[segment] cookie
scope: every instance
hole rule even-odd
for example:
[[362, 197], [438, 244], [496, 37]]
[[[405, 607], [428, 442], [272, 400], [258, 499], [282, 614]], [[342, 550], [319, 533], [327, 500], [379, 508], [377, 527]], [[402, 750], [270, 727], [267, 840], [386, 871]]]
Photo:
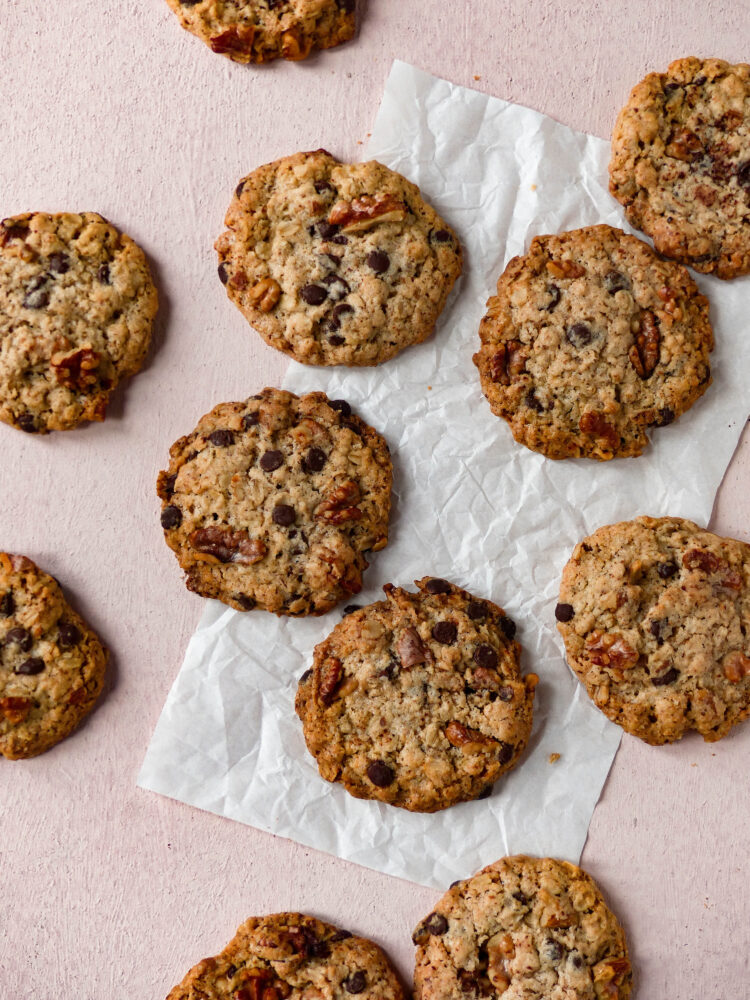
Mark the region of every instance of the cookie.
[[634, 88], [614, 127], [610, 168], [610, 191], [624, 206], [628, 221], [651, 237], [657, 250], [698, 270], [726, 279], [750, 272], [750, 64], [731, 65], [720, 59], [701, 60], [690, 56], [671, 63], [666, 73], [651, 73]]
[[312, 917], [297, 913], [279, 913], [248, 920], [240, 926], [234, 938], [219, 955], [199, 962], [168, 995], [167, 1000], [307, 1000], [349, 1000], [353, 994], [362, 1000], [405, 1000], [405, 993], [385, 953], [374, 943]]
[[376, 162], [342, 164], [324, 150], [294, 155], [261, 167], [240, 181], [225, 218], [227, 230], [218, 238], [219, 276], [233, 302], [268, 344], [303, 363], [321, 365], [375, 365], [391, 358], [407, 346], [421, 342], [430, 335], [462, 266], [461, 250], [455, 235], [421, 196], [418, 188], [399, 174]]
[[412, 938], [416, 945], [415, 1000], [465, 1000], [501, 996], [518, 1000], [628, 1000], [632, 986], [632, 972], [623, 929], [606, 904], [595, 881], [579, 867], [556, 859], [515, 856], [501, 859], [470, 878], [455, 884], [441, 899], [433, 912], [420, 922]]
[[201, 419], [194, 431], [171, 446], [169, 468], [159, 474], [157, 488], [162, 504], [161, 522], [166, 540], [186, 574], [187, 588], [206, 597], [216, 598], [238, 610], [263, 609], [282, 615], [320, 615], [361, 589], [367, 552], [380, 550], [387, 544], [392, 468], [388, 447], [382, 436], [355, 415], [345, 400], [330, 400], [320, 391], [301, 396], [269, 387], [246, 401], [220, 404]]
[[432, 812], [489, 792], [494, 781], [517, 764], [530, 736], [536, 675], [520, 676], [520, 646], [514, 639], [516, 625], [500, 608], [441, 579], [426, 577], [416, 582], [419, 592], [415, 594], [389, 584], [384, 587], [386, 600], [350, 612], [315, 649], [312, 669], [300, 681], [295, 708], [302, 721], [305, 739], [324, 779], [340, 782], [354, 797], [379, 800], [414, 811]]
[[166, 0], [178, 17], [182, 27], [198, 37], [216, 53], [241, 63], [264, 63], [279, 58], [295, 61], [303, 60], [315, 49], [331, 48], [352, 39], [356, 26], [356, 0], [233, 0], [232, 4], [221, 0]]
[[750, 546], [737, 540], [721, 538], [682, 518], [641, 518], [603, 527], [577, 545], [564, 570], [556, 615], [570, 665], [597, 706], [626, 731], [655, 746], [680, 739], [688, 730], [695, 729], [710, 743], [724, 737], [733, 725], [750, 716]]
[[140, 370], [149, 346], [153, 318], [157, 309], [157, 295], [144, 254], [136, 244], [95, 212], [76, 214], [31, 213], [4, 219], [0, 226], [0, 419], [22, 430], [41, 433], [70, 429], [85, 421], [103, 421], [110, 394], [121, 379]]
[[33, 757], [49, 749], [72, 732], [93, 707], [102, 689], [108, 653], [96, 634], [67, 603], [58, 582], [24, 556], [0, 553], [0, 754], [9, 759]]
[[494, 413], [507, 421], [517, 442], [552, 459], [584, 457], [600, 460], [639, 455], [648, 444], [647, 429], [671, 423], [700, 397], [710, 383], [709, 353], [714, 345], [707, 302], [683, 266], [660, 259], [646, 243], [602, 224], [560, 234], [535, 237], [526, 256], [512, 258], [498, 282], [496, 295], [488, 300], [488, 311], [480, 325], [481, 348], [473, 360], [479, 371], [482, 389]]

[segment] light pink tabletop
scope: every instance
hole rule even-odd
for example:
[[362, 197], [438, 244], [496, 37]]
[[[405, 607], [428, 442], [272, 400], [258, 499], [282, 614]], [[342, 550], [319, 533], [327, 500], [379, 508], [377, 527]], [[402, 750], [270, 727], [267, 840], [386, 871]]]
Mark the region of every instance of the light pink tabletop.
[[[154, 345], [146, 369], [116, 396], [105, 424], [37, 439], [0, 425], [2, 548], [27, 554], [55, 575], [114, 652], [107, 688], [99, 707], [77, 734], [39, 759], [0, 764], [0, 998], [11, 1000], [110, 1000], [113, 996], [160, 1000], [195, 961], [220, 949], [246, 916], [283, 909], [305, 910], [374, 938], [386, 947], [408, 983], [412, 969], [411, 931], [438, 895], [135, 788], [135, 780], [151, 734], [203, 603], [185, 590], [174, 558], [163, 543], [153, 483], [170, 444], [216, 402], [246, 397], [281, 378], [286, 360], [263, 344], [227, 300], [216, 276], [213, 246], [235, 182], [256, 165], [294, 151], [324, 146], [343, 158], [360, 157], [392, 59], [399, 58], [458, 83], [536, 108], [571, 126], [608, 137], [617, 110], [635, 81], [679, 56], [693, 54], [747, 61], [750, 15], [747, 1], [582, 3], [547, 0], [371, 0], [362, 4], [361, 32], [353, 43], [303, 63], [247, 68], [223, 60], [181, 29], [163, 0], [54, 0], [4, 0], [0, 17], [0, 217], [30, 209], [99, 211], [135, 238], [150, 255], [162, 298]], [[715, 746], [694, 738], [657, 750], [625, 735], [591, 829], [582, 864], [599, 880], [630, 935], [641, 1000], [739, 1000], [750, 995], [750, 898], [748, 880], [750, 729], [749, 723]], [[750, 541], [750, 435], [746, 434], [719, 494], [712, 527]]]

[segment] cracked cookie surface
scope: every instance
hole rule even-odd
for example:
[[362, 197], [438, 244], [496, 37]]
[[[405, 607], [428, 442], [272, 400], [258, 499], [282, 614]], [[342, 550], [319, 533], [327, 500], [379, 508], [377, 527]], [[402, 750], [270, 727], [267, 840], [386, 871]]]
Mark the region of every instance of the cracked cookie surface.
[[96, 213], [60, 214], [31, 213], [4, 219], [0, 225], [0, 419], [22, 430], [42, 433], [73, 428], [84, 421], [103, 421], [109, 397], [121, 378], [135, 374], [141, 368], [149, 346], [152, 324], [157, 308], [157, 295], [144, 254], [135, 243]]
[[483, 391], [494, 413], [507, 421], [516, 441], [553, 459], [585, 457], [601, 460], [639, 455], [648, 444], [647, 429], [671, 423], [700, 397], [711, 382], [709, 356], [714, 344], [707, 303], [684, 266], [660, 259], [646, 243], [611, 227], [603, 225], [534, 238], [526, 255], [512, 259], [498, 281], [497, 294], [488, 300], [488, 310], [480, 325], [481, 349], [474, 356]]
[[442, 579], [426, 577], [417, 582], [418, 594], [386, 584], [386, 600], [350, 612], [316, 648], [312, 667], [299, 683], [295, 708], [302, 721], [305, 739], [324, 779], [341, 782], [354, 797], [379, 800], [414, 811], [431, 812], [487, 793], [496, 779], [516, 765], [530, 737], [536, 675], [520, 676], [520, 646], [514, 639], [515, 625], [496, 604], [477, 598]]
[[297, 913], [279, 913], [247, 920], [222, 952], [197, 964], [169, 994], [166, 1000], [311, 1000], [350, 1000], [354, 994], [365, 1000], [405, 1000], [405, 995], [397, 976], [384, 952], [374, 943], [312, 917]]
[[263, 63], [279, 58], [295, 61], [305, 59], [313, 50], [330, 48], [351, 40], [356, 29], [356, 0], [166, 0], [179, 19], [182, 27], [198, 37], [215, 52], [241, 63]]
[[624, 205], [628, 221], [652, 237], [657, 250], [698, 270], [726, 279], [750, 272], [750, 64], [732, 65], [722, 60], [690, 57], [672, 62], [665, 73], [651, 73], [633, 89], [627, 103], [619, 115], [613, 133], [609, 191]]
[[323, 150], [298, 154], [258, 168], [239, 183], [224, 222], [228, 228], [218, 239], [219, 274], [229, 296], [267, 343], [305, 364], [371, 366], [387, 360], [406, 347], [429, 337], [462, 266], [461, 249], [454, 233], [421, 196], [418, 188], [399, 174], [374, 161], [355, 164], [341, 163]]
[[719, 537], [682, 518], [641, 518], [603, 527], [577, 545], [564, 570], [556, 615], [570, 665], [599, 709], [628, 732], [655, 746], [677, 740], [692, 728], [708, 742], [725, 736], [733, 725], [750, 716], [750, 546], [740, 541]]
[[475, 998], [501, 996], [506, 1000], [627, 1000], [631, 993], [632, 974], [624, 933], [593, 879], [577, 866], [556, 859], [516, 856], [503, 858], [453, 887], [441, 898], [434, 911], [420, 922], [412, 937], [416, 945], [415, 1000], [471, 1000]]
[[108, 653], [95, 633], [67, 603], [58, 582], [24, 556], [0, 553], [0, 754], [11, 760], [35, 756], [49, 749], [72, 732], [93, 707], [102, 689]]
[[221, 403], [201, 419], [194, 431], [171, 446], [169, 468], [159, 474], [157, 488], [162, 504], [161, 522], [166, 540], [185, 571], [187, 588], [204, 596], [216, 598], [239, 610], [262, 609], [285, 615], [323, 614], [345, 597], [359, 592], [367, 554], [387, 544], [392, 468], [387, 444], [380, 434], [352, 413], [348, 402], [328, 399], [322, 392], [299, 396], [271, 387], [243, 402]]

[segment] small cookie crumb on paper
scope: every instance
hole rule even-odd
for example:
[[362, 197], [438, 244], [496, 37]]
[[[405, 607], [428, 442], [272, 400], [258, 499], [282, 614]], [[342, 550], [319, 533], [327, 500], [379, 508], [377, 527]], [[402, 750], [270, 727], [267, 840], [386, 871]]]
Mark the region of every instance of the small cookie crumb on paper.
[[561, 758], [561, 753], [554, 752], [549, 754], [548, 761], [551, 765], [555, 763]]

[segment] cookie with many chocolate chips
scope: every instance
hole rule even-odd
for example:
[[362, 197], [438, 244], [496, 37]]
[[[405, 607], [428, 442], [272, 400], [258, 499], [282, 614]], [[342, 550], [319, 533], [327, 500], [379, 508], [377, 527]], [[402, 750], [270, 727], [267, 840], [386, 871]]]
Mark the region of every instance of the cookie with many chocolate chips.
[[417, 581], [417, 594], [386, 584], [386, 600], [350, 612], [315, 649], [313, 666], [300, 681], [295, 708], [302, 721], [307, 745], [325, 780], [341, 782], [354, 797], [379, 800], [414, 811], [431, 812], [489, 793], [493, 781], [516, 765], [529, 740], [536, 675], [520, 676], [520, 646], [514, 639], [516, 626], [501, 608], [440, 579], [427, 577]]
[[310, 1000], [349, 1000], [355, 995], [361, 1000], [405, 1000], [405, 993], [386, 955], [376, 944], [307, 915], [296, 913], [279, 913], [247, 920], [220, 954], [199, 962], [169, 994], [166, 1000]]
[[481, 348], [474, 356], [484, 393], [494, 413], [506, 419], [517, 442], [554, 459], [585, 457], [601, 460], [639, 455], [648, 444], [647, 429], [671, 423], [700, 397], [710, 383], [709, 353], [714, 345], [707, 302], [683, 266], [660, 259], [646, 243], [605, 224], [553, 235], [535, 237], [526, 256], [512, 258], [501, 276], [480, 327]]
[[570, 665], [597, 706], [626, 731], [655, 746], [675, 741], [694, 728], [709, 742], [721, 739], [735, 724], [750, 716], [750, 546], [737, 540], [719, 537], [682, 518], [641, 518], [603, 527], [578, 544], [564, 570], [556, 615]]
[[194, 431], [171, 446], [169, 468], [159, 474], [157, 489], [162, 502], [161, 522], [167, 544], [175, 551], [191, 591], [220, 600], [239, 610], [264, 609], [283, 615], [323, 614], [344, 598], [359, 592], [367, 553], [381, 549], [387, 544], [392, 468], [387, 444], [380, 434], [352, 413], [346, 400], [330, 400], [321, 392], [298, 396], [271, 387], [244, 402], [222, 403], [201, 419]]
[[152, 324], [157, 308], [157, 295], [144, 254], [135, 243], [96, 213], [24, 214], [0, 222], [0, 419], [28, 433], [70, 429], [85, 421], [103, 421], [110, 394], [121, 379], [140, 370], [149, 346]]
[[465, 1000], [500, 996], [517, 1000], [628, 1000], [632, 986], [632, 972], [623, 929], [607, 905], [595, 881], [579, 867], [556, 859], [515, 856], [501, 859], [450, 889], [413, 933], [416, 946], [415, 1000]]
[[58, 582], [24, 556], [0, 553], [0, 754], [9, 759], [33, 757], [49, 749], [72, 732], [93, 707], [102, 689], [108, 653], [95, 633], [67, 603]]
[[304, 364], [369, 366], [388, 360], [408, 345], [421, 342], [430, 335], [461, 268], [461, 250], [455, 235], [421, 196], [418, 188], [399, 174], [374, 161], [355, 164], [340, 163], [324, 150], [296, 155], [262, 166], [239, 182], [225, 220], [228, 229], [218, 238], [219, 276], [233, 302], [268, 343]]
[[356, 29], [356, 0], [220, 0], [166, 0], [179, 19], [182, 27], [194, 34], [210, 47], [212, 51], [241, 63], [265, 63], [278, 58], [296, 61], [305, 59], [313, 50], [330, 48], [351, 40]]
[[750, 64], [731, 65], [723, 60], [689, 57], [672, 62], [665, 73], [651, 73], [635, 87], [617, 120], [613, 135], [610, 168], [610, 192], [624, 205], [628, 221], [654, 239], [656, 250], [702, 271], [726, 279], [750, 272]]

